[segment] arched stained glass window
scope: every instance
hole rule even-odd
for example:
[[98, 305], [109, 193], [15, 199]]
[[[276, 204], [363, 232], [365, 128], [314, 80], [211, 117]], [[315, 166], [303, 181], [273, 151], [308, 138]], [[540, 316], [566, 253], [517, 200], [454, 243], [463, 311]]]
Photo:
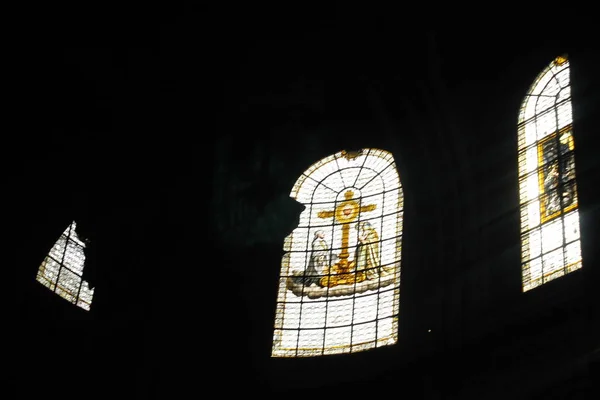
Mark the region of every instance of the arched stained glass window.
[[61, 297], [74, 304], [88, 311], [91, 305], [94, 289], [89, 288], [88, 283], [82, 279], [85, 257], [84, 251], [85, 243], [79, 239], [75, 231], [76, 223], [72, 222], [61, 235], [41, 264], [37, 274], [37, 281], [56, 293]]
[[577, 189], [575, 175], [574, 142], [572, 124], [572, 114], [569, 65], [568, 59], [561, 56], [552, 61], [537, 77], [524, 99], [520, 111], [518, 125], [518, 162], [519, 174], [522, 258], [522, 283], [523, 291], [527, 291], [582, 267]]
[[272, 357], [302, 357], [355, 352], [397, 343], [397, 336], [403, 208], [403, 192], [393, 156], [388, 152], [377, 149], [364, 149], [356, 152], [342, 151], [319, 161], [306, 170], [297, 181], [290, 196], [305, 206], [297, 228], [285, 239], [277, 304]]

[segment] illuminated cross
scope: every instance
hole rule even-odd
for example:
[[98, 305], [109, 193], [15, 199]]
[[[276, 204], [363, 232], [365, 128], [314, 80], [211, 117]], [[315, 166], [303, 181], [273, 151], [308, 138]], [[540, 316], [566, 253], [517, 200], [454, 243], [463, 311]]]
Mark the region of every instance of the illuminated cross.
[[355, 193], [351, 190], [347, 190], [344, 194], [345, 200], [343, 201], [331, 211], [321, 211], [317, 214], [319, 218], [328, 218], [335, 217], [336, 222], [341, 223], [342, 235], [342, 250], [339, 256], [339, 260], [334, 267], [334, 271], [339, 275], [336, 277], [331, 277], [327, 276], [322, 279], [321, 283], [325, 286], [332, 286], [343, 283], [352, 283], [358, 278], [351, 275], [350, 273], [354, 263], [348, 262], [349, 254], [349, 246], [350, 224], [357, 219], [361, 212], [373, 211], [377, 206], [374, 204], [362, 206], [353, 197]]

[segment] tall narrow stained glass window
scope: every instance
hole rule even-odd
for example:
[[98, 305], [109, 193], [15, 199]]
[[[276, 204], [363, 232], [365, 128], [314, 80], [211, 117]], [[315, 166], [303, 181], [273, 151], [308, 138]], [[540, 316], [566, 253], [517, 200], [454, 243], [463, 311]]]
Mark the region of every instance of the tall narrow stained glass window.
[[305, 206], [298, 225], [285, 240], [277, 302], [272, 357], [303, 357], [358, 352], [377, 347], [395, 344], [397, 340], [403, 207], [403, 192], [393, 156], [388, 152], [377, 149], [363, 149], [356, 152], [342, 151], [318, 161], [303, 173], [293, 187], [290, 196]]
[[37, 281], [56, 293], [61, 297], [74, 304], [86, 310], [90, 310], [94, 289], [90, 289], [88, 283], [82, 279], [85, 257], [84, 251], [85, 243], [79, 239], [75, 231], [76, 223], [72, 222], [61, 235], [41, 264], [36, 277]]
[[575, 175], [574, 142], [572, 124], [572, 113], [569, 62], [566, 57], [561, 56], [556, 58], [541, 72], [533, 83], [524, 99], [519, 113], [518, 130], [518, 161], [519, 175], [522, 258], [522, 283], [523, 291], [527, 291], [582, 267], [577, 189]]

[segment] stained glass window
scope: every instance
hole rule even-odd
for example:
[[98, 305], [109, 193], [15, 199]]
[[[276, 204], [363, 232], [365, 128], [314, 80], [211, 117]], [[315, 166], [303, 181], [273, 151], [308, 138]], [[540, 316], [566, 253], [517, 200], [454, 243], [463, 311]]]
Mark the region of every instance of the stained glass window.
[[85, 243], [79, 239], [75, 231], [76, 223], [72, 222], [61, 235], [41, 264], [36, 277], [37, 281], [56, 293], [61, 297], [74, 304], [86, 310], [90, 310], [94, 289], [91, 289], [86, 281], [82, 280], [85, 257], [84, 251]]
[[518, 126], [518, 149], [522, 258], [522, 279], [523, 291], [527, 291], [582, 267], [578, 204], [574, 154], [575, 144], [573, 135], [569, 64], [568, 58], [560, 56], [556, 58], [541, 72], [533, 83], [524, 99], [520, 110]]
[[285, 240], [277, 302], [272, 353], [272, 357], [305, 357], [356, 352], [397, 343], [403, 205], [403, 191], [392, 154], [379, 149], [363, 149], [356, 152], [342, 151], [318, 161], [306, 170], [295, 183], [290, 196], [306, 207], [300, 216], [299, 224]]

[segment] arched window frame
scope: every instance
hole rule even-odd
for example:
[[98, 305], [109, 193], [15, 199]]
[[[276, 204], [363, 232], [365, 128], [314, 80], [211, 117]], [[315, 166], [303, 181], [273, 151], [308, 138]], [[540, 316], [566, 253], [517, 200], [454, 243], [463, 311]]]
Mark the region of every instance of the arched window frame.
[[577, 189], [575, 171], [575, 148], [571, 98], [569, 61], [566, 56], [558, 56], [535, 79], [522, 102], [518, 123], [518, 156], [521, 232], [521, 248], [522, 290], [526, 292], [547, 282], [577, 270], [582, 267]]
[[[356, 152], [341, 151], [315, 163], [302, 174], [293, 187], [290, 196], [307, 208], [301, 213], [298, 227], [284, 240], [285, 254], [282, 259], [272, 352], [272, 357], [305, 357], [356, 352], [397, 343], [403, 210], [403, 191], [392, 153], [378, 149], [363, 149]], [[326, 262], [316, 276], [307, 275], [307, 267], [314, 259], [312, 249], [320, 231], [324, 232]], [[358, 247], [360, 233], [371, 232], [377, 238], [375, 247]], [[380, 261], [373, 267], [369, 263], [367, 254], [375, 254], [372, 259]], [[375, 249], [370, 253], [362, 249]]]

